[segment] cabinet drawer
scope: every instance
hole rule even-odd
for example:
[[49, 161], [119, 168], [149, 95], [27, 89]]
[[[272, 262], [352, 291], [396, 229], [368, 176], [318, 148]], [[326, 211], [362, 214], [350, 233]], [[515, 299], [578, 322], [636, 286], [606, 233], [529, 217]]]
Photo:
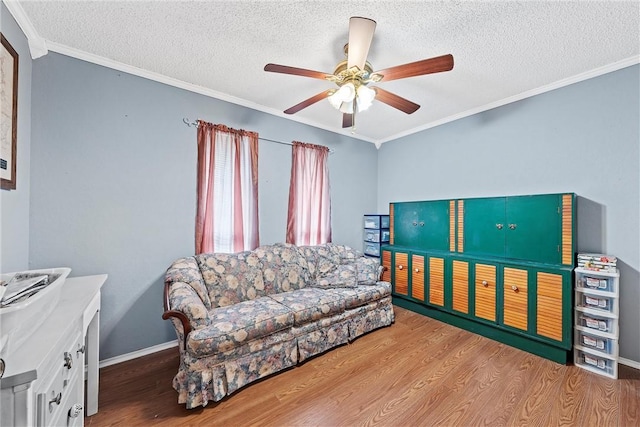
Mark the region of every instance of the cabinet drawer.
[[[38, 426], [59, 425], [66, 425], [66, 419], [68, 411], [73, 404], [83, 404], [83, 391], [82, 384], [84, 373], [84, 357], [81, 351], [83, 343], [82, 336], [79, 332], [67, 339], [63, 345], [54, 351], [50, 368], [44, 375], [35, 391], [36, 401], [36, 420]], [[64, 424], [60, 420], [65, 420]]]
[[603, 357], [578, 349], [576, 355], [576, 363], [590, 368], [595, 371], [610, 376], [614, 375], [615, 361], [609, 358]]
[[610, 297], [602, 295], [595, 295], [582, 292], [577, 292], [578, 299], [576, 302], [578, 306], [588, 309], [592, 309], [610, 313], [614, 313], [614, 306], [615, 298]]
[[618, 292], [614, 285], [615, 281], [613, 277], [598, 277], [587, 275], [577, 274], [576, 286], [580, 289], [591, 290], [603, 291], [608, 292]]
[[617, 336], [618, 332], [616, 326], [616, 319], [596, 314], [585, 312], [578, 311], [576, 314], [577, 320], [577, 324], [585, 328], [614, 335]]
[[364, 254], [367, 255], [376, 257], [380, 257], [382, 243], [369, 242], [365, 241], [364, 244]]
[[614, 356], [617, 356], [617, 340], [581, 330], [576, 330], [575, 339], [575, 345], [587, 349], [592, 350]]
[[364, 228], [371, 229], [377, 229], [384, 228], [388, 229], [390, 226], [389, 215], [364, 215]]
[[384, 243], [389, 242], [390, 234], [388, 229], [384, 230], [365, 229], [365, 242], [372, 242], [376, 243], [380, 242]]

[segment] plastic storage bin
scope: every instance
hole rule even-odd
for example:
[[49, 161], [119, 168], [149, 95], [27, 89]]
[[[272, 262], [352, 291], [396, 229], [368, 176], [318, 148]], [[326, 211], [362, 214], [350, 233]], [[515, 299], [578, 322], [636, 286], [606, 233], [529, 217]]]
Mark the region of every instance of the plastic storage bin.
[[598, 331], [615, 335], [617, 334], [616, 326], [617, 324], [617, 319], [598, 315], [597, 314], [582, 312], [577, 312], [576, 315], [576, 321], [579, 326], [596, 331]]
[[616, 367], [617, 367], [615, 360], [586, 352], [579, 349], [577, 350], [577, 355], [575, 363], [595, 372], [603, 374], [611, 377], [615, 376], [617, 377]]
[[377, 257], [380, 257], [381, 249], [381, 243], [369, 242], [365, 242], [364, 249], [365, 256], [366, 255]]
[[586, 349], [593, 350], [611, 355], [616, 355], [616, 340], [581, 330], [576, 330], [575, 339], [575, 345]]
[[615, 292], [614, 286], [615, 282], [614, 278], [604, 277], [596, 277], [590, 276], [586, 274], [577, 274], [576, 286], [579, 288], [596, 291], [611, 292]]
[[364, 228], [371, 229], [376, 229], [389, 228], [389, 215], [379, 215], [364, 215]]
[[599, 310], [609, 312], [614, 312], [614, 298], [609, 296], [584, 293], [579, 293], [578, 305], [584, 308]]
[[370, 242], [388, 242], [390, 234], [389, 235], [389, 230], [381, 230], [365, 229], [365, 241]]

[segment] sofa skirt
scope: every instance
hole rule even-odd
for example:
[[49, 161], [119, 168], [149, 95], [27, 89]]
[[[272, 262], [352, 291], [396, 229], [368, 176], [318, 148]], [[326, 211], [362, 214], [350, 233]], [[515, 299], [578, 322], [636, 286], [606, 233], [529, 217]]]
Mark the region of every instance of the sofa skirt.
[[375, 329], [391, 325], [395, 319], [390, 296], [324, 319], [276, 333], [264, 338], [252, 341], [234, 351], [196, 359], [180, 345], [180, 367], [173, 380], [173, 387], [178, 393], [178, 402], [190, 409], [200, 406], [205, 406], [211, 401], [216, 402], [243, 387], [257, 380], [295, 365], [307, 359], [337, 346], [345, 344], [366, 333]]

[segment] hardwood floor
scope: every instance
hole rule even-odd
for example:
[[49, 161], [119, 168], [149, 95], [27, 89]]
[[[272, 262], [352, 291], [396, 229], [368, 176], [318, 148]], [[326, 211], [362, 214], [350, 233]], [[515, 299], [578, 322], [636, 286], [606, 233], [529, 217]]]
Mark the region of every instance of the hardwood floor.
[[640, 426], [640, 372], [621, 366], [619, 380], [611, 380], [572, 366], [564, 366], [395, 306], [396, 322], [391, 327], [380, 329], [295, 367], [248, 386], [218, 403], [191, 410], [177, 403], [177, 395], [170, 385], [178, 364], [177, 348], [100, 369], [99, 413], [85, 419], [85, 425], [92, 427], [115, 425], [157, 425], [176, 426], [199, 425], [242, 426], [246, 425], [275, 426], [317, 425], [322, 426], [378, 425], [385, 426], [508, 426], [525, 425], [548, 426], [564, 425], [579, 426]]

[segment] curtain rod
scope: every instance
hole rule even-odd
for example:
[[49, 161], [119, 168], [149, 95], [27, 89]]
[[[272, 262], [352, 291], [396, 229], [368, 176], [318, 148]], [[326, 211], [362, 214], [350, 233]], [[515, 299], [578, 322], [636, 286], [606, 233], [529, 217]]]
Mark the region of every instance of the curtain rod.
[[[281, 141], [260, 137], [257, 139], [261, 140], [280, 144], [292, 146], [293, 144], [290, 142]], [[189, 119], [185, 117], [184, 119], [183, 117], [183, 123], [187, 125], [189, 127], [198, 127], [198, 122], [196, 121], [192, 121]], [[329, 153], [334, 153], [334, 149], [329, 149]]]

